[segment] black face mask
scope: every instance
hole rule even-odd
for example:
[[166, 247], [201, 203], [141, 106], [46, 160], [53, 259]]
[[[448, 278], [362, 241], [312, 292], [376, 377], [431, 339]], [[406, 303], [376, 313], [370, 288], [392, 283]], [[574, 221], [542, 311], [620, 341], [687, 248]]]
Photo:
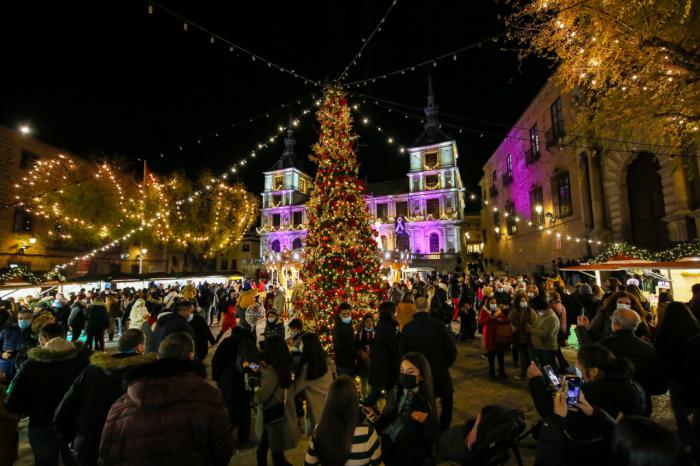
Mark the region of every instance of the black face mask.
[[418, 385], [418, 380], [416, 375], [400, 373], [398, 382], [403, 388], [410, 389], [415, 389]]

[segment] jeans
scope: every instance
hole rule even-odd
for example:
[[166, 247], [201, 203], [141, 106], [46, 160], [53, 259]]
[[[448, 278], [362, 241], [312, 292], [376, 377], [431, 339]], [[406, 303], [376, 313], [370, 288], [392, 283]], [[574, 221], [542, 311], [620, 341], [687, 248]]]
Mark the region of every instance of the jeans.
[[104, 351], [105, 347], [104, 337], [104, 333], [105, 329], [103, 328], [96, 331], [87, 330], [87, 334], [86, 347], [93, 350], [93, 340], [94, 342], [95, 351], [96, 350]]
[[495, 369], [494, 365], [496, 357], [498, 360], [499, 374], [505, 375], [504, 364], [504, 350], [496, 350], [494, 351], [489, 351], [487, 354], [489, 365], [489, 372], [492, 377], [496, 376], [495, 375]]
[[72, 325], [71, 340], [72, 341], [78, 341], [83, 331], [83, 326], [81, 325]]
[[531, 360], [529, 352], [529, 344], [522, 344], [518, 344], [513, 347], [517, 347], [518, 363], [520, 370], [520, 376], [525, 377]]
[[51, 427], [28, 429], [28, 438], [34, 457], [34, 462], [35, 466], [58, 466], [59, 460], [59, 454], [61, 450], [61, 441], [55, 430]]

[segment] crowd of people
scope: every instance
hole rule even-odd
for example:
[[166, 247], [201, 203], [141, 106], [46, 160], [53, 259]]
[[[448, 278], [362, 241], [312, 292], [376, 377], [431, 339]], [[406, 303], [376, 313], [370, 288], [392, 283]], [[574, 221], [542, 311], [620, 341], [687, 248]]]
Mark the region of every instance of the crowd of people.
[[[250, 281], [165, 287], [153, 284], [147, 289], [105, 289], [4, 301], [0, 306], [0, 378], [6, 386], [0, 411], [0, 466], [16, 459], [19, 417], [28, 417], [27, 435], [36, 465], [89, 465], [228, 464], [237, 450], [255, 447], [258, 465], [289, 465], [285, 452], [297, 447], [304, 433], [308, 438], [304, 465], [427, 465], [446, 460], [468, 465], [499, 464], [512, 454], [519, 458], [519, 442], [531, 432], [536, 440], [536, 466], [600, 464], [631, 465], [685, 465], [697, 460], [700, 436], [700, 404], [694, 390], [700, 380], [700, 285], [694, 286], [691, 303], [676, 302], [669, 293], [662, 293], [654, 307], [639, 289], [640, 279], [609, 279], [604, 288], [579, 281], [569, 286], [562, 280], [536, 276], [494, 276], [476, 271], [417, 278], [393, 283], [375, 309], [354, 309], [347, 303], [339, 304], [327, 335], [318, 335], [281, 286]], [[528, 389], [540, 420], [527, 432], [522, 408], [494, 400], [471, 419], [454, 419], [454, 388], [450, 368], [457, 361], [457, 343], [479, 345], [493, 383], [509, 378], [507, 366], [515, 367], [524, 389]], [[651, 419], [653, 396], [669, 392], [678, 432], [672, 432]], [[568, 348], [573, 332], [580, 346], [576, 352]], [[116, 350], [105, 350], [105, 339], [116, 340]], [[204, 363], [212, 346], [216, 347], [208, 368]], [[215, 337], [210, 329], [215, 323], [222, 326]]]

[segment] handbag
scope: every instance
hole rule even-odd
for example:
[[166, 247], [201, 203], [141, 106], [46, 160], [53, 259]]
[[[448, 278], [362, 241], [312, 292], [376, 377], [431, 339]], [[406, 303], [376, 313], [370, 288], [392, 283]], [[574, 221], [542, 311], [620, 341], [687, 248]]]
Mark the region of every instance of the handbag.
[[500, 346], [507, 346], [511, 344], [513, 336], [513, 331], [510, 322], [497, 322], [495, 330], [495, 343]]

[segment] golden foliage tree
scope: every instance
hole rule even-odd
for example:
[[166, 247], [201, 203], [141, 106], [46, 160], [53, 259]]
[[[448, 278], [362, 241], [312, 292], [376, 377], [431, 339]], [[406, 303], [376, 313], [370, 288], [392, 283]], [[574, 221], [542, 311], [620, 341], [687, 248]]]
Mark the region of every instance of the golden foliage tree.
[[49, 233], [51, 239], [62, 244], [78, 248], [104, 244], [140, 227], [145, 227], [131, 239], [145, 245], [168, 247], [206, 259], [237, 245], [245, 233], [256, 221], [258, 200], [240, 184], [211, 183], [211, 174], [203, 173], [198, 181], [204, 187], [197, 196], [193, 183], [180, 173], [158, 176], [144, 169], [145, 182], [107, 162], [98, 163], [60, 155], [54, 158], [39, 159], [15, 185], [17, 202], [39, 218], [52, 223]]
[[552, 59], [559, 66], [554, 76], [566, 91], [575, 91], [580, 98], [577, 127], [582, 134], [603, 138], [627, 138], [650, 144], [667, 145], [665, 153], [678, 154], [681, 147], [685, 150], [696, 147], [700, 134], [700, 14], [697, 0], [518, 0], [507, 21], [510, 36], [526, 45], [525, 54], [532, 53]]

